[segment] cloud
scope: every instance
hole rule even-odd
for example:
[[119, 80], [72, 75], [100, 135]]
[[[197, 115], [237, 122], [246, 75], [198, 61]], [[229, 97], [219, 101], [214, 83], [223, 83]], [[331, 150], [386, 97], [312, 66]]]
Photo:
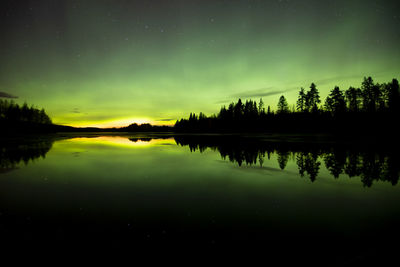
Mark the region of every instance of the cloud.
[[360, 79], [360, 83], [362, 80], [362, 78], [365, 76], [359, 75], [348, 75], [344, 76], [339, 76], [322, 79], [315, 82], [316, 85], [324, 85], [336, 82], [338, 83], [339, 82], [351, 79]]
[[267, 88], [262, 88], [253, 90], [249, 90], [238, 93], [231, 95], [231, 97], [238, 98], [243, 98], [262, 97], [266, 97], [279, 94], [285, 93], [288, 90], [270, 90], [274, 88], [272, 87], [265, 87]]
[[166, 121], [164, 122], [169, 121], [173, 121], [177, 119], [169, 118], [161, 118], [163, 119], [159, 119], [155, 121]]
[[229, 102], [231, 102], [231, 100], [222, 100], [214, 102], [214, 104], [225, 104]]
[[273, 88], [275, 87], [267, 87], [263, 88], [244, 91], [230, 95], [228, 99], [216, 101], [214, 104], [224, 104], [232, 102], [232, 100], [236, 101], [239, 97], [244, 99], [249, 98], [259, 98], [272, 96], [276, 95], [280, 95], [290, 91], [296, 90], [299, 88], [295, 87], [290, 87], [284, 90], [277, 90]]
[[0, 97], [3, 98], [18, 98], [18, 97], [4, 92], [0, 92]]

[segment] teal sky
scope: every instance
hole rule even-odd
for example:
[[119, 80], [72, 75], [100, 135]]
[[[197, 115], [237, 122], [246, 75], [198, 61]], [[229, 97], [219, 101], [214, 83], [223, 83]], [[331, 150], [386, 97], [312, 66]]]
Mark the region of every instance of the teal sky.
[[1, 11], [0, 92], [17, 97], [14, 101], [44, 107], [55, 123], [78, 126], [121, 126], [136, 122], [150, 122], [156, 124], [170, 124], [180, 117], [187, 117], [190, 112], [217, 113], [220, 107], [240, 98], [262, 99], [275, 110], [280, 95], [284, 94], [290, 104], [294, 104], [300, 87], [308, 88], [315, 81], [323, 99], [336, 84], [345, 90], [351, 85], [359, 87], [364, 76], [372, 76], [376, 82], [386, 82], [394, 78], [400, 78], [400, 25], [399, 4], [394, 1], [255, 1], [179, 1], [43, 1], [5, 1]]

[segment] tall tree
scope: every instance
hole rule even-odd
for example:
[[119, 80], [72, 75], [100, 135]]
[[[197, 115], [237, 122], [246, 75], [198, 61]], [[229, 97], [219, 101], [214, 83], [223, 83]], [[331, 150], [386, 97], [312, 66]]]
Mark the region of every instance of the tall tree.
[[227, 118], [227, 110], [225, 106], [225, 105], [221, 107], [220, 111], [217, 116], [219, 118], [217, 119], [226, 120]]
[[258, 112], [261, 116], [261, 114], [265, 114], [264, 102], [263, 101], [261, 97], [258, 104]]
[[372, 78], [370, 77], [364, 77], [361, 87], [362, 96], [363, 100], [363, 109], [366, 111], [372, 112], [376, 111], [376, 103], [374, 91], [374, 86], [375, 86]]
[[296, 103], [297, 109], [300, 113], [301, 112], [305, 111], [306, 103], [306, 96], [305, 91], [303, 87], [301, 87], [301, 90], [300, 88], [298, 99]]
[[313, 82], [310, 86], [310, 90], [307, 92], [306, 97], [305, 105], [306, 107], [306, 111], [316, 113], [314, 112], [318, 112], [318, 104], [321, 103], [321, 102], [318, 90], [316, 87], [316, 86]]
[[397, 79], [393, 79], [387, 86], [387, 94], [388, 100], [387, 98], [388, 103], [388, 107], [391, 112], [399, 112], [400, 108], [400, 100], [399, 83]]
[[359, 88], [349, 87], [349, 89], [345, 91], [345, 96], [347, 104], [348, 110], [351, 112], [356, 112], [360, 111], [360, 107], [362, 94], [360, 89]]
[[237, 119], [241, 119], [243, 115], [244, 106], [240, 98], [237, 103], [234, 106], [234, 118]]
[[326, 99], [325, 104], [326, 109], [331, 112], [335, 115], [345, 112], [346, 107], [344, 94], [343, 93], [339, 88], [340, 87], [336, 86], [335, 87], [330, 93]]
[[384, 97], [384, 91], [383, 89], [385, 85], [382, 85], [378, 83], [376, 83], [373, 87], [373, 92], [372, 90], [373, 95], [375, 110], [376, 111], [381, 111], [383, 110], [385, 106]]
[[289, 108], [286, 98], [282, 95], [279, 100], [278, 103], [278, 111], [277, 109], [278, 114], [282, 114], [289, 113]]

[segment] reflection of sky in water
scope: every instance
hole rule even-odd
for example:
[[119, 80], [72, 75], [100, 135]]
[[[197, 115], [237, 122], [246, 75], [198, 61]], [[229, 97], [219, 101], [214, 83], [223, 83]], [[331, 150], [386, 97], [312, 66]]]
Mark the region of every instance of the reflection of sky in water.
[[[160, 227], [157, 231], [172, 231], [167, 225], [213, 227], [217, 229], [257, 229], [259, 235], [266, 235], [267, 241], [271, 228], [279, 234], [293, 234], [314, 232], [317, 228], [330, 233], [340, 233], [347, 236], [366, 235], [377, 229], [386, 229], [387, 224], [397, 220], [399, 213], [400, 187], [378, 180], [370, 188], [364, 187], [359, 177], [350, 178], [343, 174], [336, 180], [326, 167], [322, 156], [317, 159], [321, 163], [317, 179], [312, 183], [308, 177], [300, 177], [296, 154], [290, 154], [284, 159], [276, 152], [266, 156], [263, 164], [242, 165], [222, 159], [216, 148], [191, 152], [188, 146], [175, 145], [175, 139], [147, 139], [104, 136], [100, 137], [66, 139], [55, 141], [45, 157], [26, 164], [20, 163], [18, 169], [0, 174], [0, 210], [9, 210], [24, 218], [41, 214], [48, 219], [57, 216], [63, 223], [67, 217], [79, 221], [84, 219], [95, 225], [107, 221], [119, 222], [114, 227], [138, 224], [147, 225], [154, 224]], [[275, 229], [284, 226], [282, 233]]]
[[[223, 172], [229, 173], [230, 169], [241, 172], [244, 177], [255, 175], [276, 177], [283, 176], [282, 180], [287, 181], [292, 177], [299, 178], [308, 182], [357, 184], [367, 186], [388, 182], [396, 186], [399, 174], [399, 167], [395, 163], [397, 159], [393, 153], [377, 155], [373, 152], [349, 151], [334, 148], [311, 150], [307, 148], [291, 150], [284, 146], [283, 151], [279, 143], [263, 143], [246, 145], [235, 141], [230, 143], [223, 140], [207, 139], [178, 136], [174, 138], [169, 137], [161, 138], [145, 136], [86, 136], [66, 139], [50, 140], [45, 139], [40, 142], [32, 142], [28, 145], [18, 145], [13, 148], [8, 147], [2, 150], [1, 173], [6, 173], [24, 166], [19, 163], [33, 163], [47, 157], [44, 163], [39, 163], [52, 168], [61, 169], [68, 164], [70, 170], [76, 170], [82, 173], [97, 164], [99, 169], [107, 166], [108, 170], [113, 170], [114, 177], [121, 177], [128, 178], [125, 172], [125, 165], [136, 166], [135, 171], [152, 173], [154, 168], [159, 169], [172, 166], [181, 169], [189, 166], [193, 169], [200, 167], [199, 172], [211, 171], [216, 173]], [[163, 176], [169, 176], [167, 180], [176, 180], [172, 173], [179, 169], [167, 169]], [[227, 166], [217, 166], [215, 162], [226, 162]], [[249, 183], [250, 179], [245, 178], [244, 182]], [[229, 174], [230, 179], [235, 179], [233, 175]], [[51, 161], [57, 156], [57, 162]], [[98, 170], [92, 170], [96, 176]], [[188, 166], [184, 166], [185, 162], [189, 162]], [[90, 173], [87, 177], [94, 176]], [[189, 176], [195, 176], [194, 172]]]
[[79, 137], [65, 140], [65, 142], [71, 142], [77, 144], [98, 144], [115, 146], [132, 147], [138, 148], [141, 147], [147, 147], [151, 146], [164, 145], [175, 144], [174, 138], [162, 139], [140, 138], [141, 137], [135, 138], [131, 138], [116, 136], [100, 136], [98, 137]]

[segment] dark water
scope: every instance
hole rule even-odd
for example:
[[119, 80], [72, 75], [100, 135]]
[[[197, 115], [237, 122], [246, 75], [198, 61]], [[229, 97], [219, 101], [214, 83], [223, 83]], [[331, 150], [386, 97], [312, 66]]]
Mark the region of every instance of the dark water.
[[393, 257], [398, 249], [400, 214], [399, 157], [395, 148], [369, 145], [296, 139], [278, 141], [268, 137], [190, 136], [95, 136], [82, 137], [72, 136], [56, 136], [31, 139], [3, 139], [1, 143], [0, 182], [0, 233], [9, 248], [29, 248], [36, 245], [92, 248], [98, 246], [109, 248], [197, 250], [208, 252], [236, 251], [236, 253], [255, 252], [270, 259], [276, 258], [283, 262], [291, 260], [341, 265], [382, 260]]

